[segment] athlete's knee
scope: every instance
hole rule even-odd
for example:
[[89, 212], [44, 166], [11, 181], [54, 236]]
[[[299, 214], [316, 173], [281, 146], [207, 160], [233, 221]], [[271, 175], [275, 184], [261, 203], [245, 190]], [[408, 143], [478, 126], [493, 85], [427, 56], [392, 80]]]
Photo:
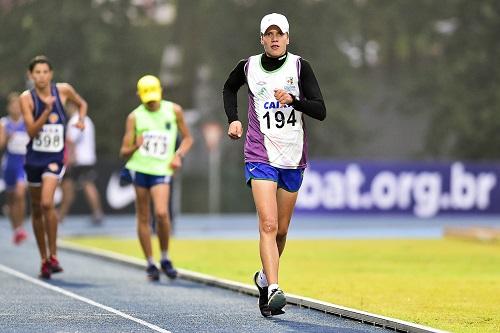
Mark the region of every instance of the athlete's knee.
[[270, 218], [265, 218], [260, 220], [260, 233], [267, 234], [276, 234], [278, 230], [278, 222], [276, 219]]
[[169, 217], [168, 212], [166, 209], [160, 209], [155, 211], [155, 217], [156, 217], [158, 221], [167, 221]]
[[137, 225], [140, 227], [145, 226], [149, 227], [150, 223], [150, 221], [149, 214], [145, 213], [143, 214], [137, 213], [136, 216]]
[[139, 237], [145, 236], [149, 236], [151, 234], [151, 230], [150, 221], [137, 219], [137, 223], [136, 230]]
[[48, 211], [54, 208], [54, 202], [50, 198], [48, 199], [42, 199], [40, 203], [41, 210], [44, 212]]
[[147, 206], [137, 206], [136, 209], [136, 217], [137, 221], [139, 224], [144, 223], [149, 223], [150, 215], [150, 210], [149, 206], [145, 205]]

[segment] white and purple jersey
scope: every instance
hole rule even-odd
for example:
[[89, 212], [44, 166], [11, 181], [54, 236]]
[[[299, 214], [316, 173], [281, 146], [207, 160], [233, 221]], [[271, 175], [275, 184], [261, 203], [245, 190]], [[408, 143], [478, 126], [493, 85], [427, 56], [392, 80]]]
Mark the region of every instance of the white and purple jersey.
[[303, 168], [307, 167], [307, 155], [306, 139], [302, 112], [295, 110], [289, 105], [281, 106], [274, 96], [275, 89], [282, 89], [299, 98], [302, 97], [298, 83], [300, 70], [300, 57], [289, 52], [285, 63], [278, 69], [274, 71], [266, 71], [261, 65], [261, 55], [250, 56], [245, 66], [245, 72], [249, 91], [248, 124], [244, 150], [245, 162], [257, 162], [266, 163], [279, 168], [290, 169]]

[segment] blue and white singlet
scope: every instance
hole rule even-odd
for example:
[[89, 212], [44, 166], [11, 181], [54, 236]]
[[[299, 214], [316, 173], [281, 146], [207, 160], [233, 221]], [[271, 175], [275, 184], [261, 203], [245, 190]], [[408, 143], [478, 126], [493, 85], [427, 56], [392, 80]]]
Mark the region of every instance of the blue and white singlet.
[[[64, 159], [65, 135], [65, 126], [67, 119], [59, 94], [55, 84], [51, 85], [51, 95], [57, 97], [52, 110], [47, 120], [36, 137], [32, 138], [27, 147], [26, 165], [39, 166], [43, 166], [55, 162], [62, 163]], [[30, 91], [34, 104], [34, 120], [38, 119], [45, 108], [45, 105], [36, 93], [35, 89], [31, 89]]]

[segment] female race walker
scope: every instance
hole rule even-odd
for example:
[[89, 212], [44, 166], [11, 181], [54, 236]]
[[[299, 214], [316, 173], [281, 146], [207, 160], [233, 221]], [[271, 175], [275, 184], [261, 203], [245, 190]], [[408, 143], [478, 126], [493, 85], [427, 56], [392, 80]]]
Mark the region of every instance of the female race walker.
[[260, 41], [264, 49], [264, 53], [252, 56], [239, 62], [228, 77], [223, 90], [224, 107], [229, 123], [228, 134], [231, 139], [239, 139], [242, 135], [242, 123], [238, 120], [237, 105], [237, 93], [240, 87], [246, 83], [248, 87], [248, 126], [244, 149], [245, 171], [246, 182], [251, 188], [259, 220], [260, 241], [259, 246], [261, 261], [263, 269], [255, 273], [254, 281], [260, 293], [259, 306], [262, 315], [266, 317], [284, 313], [282, 309], [286, 303], [286, 298], [278, 283], [279, 259], [284, 250], [288, 229], [307, 162], [306, 157], [307, 150], [304, 120], [304, 114], [321, 121], [326, 117], [326, 110], [320, 89], [311, 67], [307, 61], [297, 55], [287, 52], [289, 41], [289, 25], [286, 17], [280, 14], [272, 13], [263, 17], [260, 27]]

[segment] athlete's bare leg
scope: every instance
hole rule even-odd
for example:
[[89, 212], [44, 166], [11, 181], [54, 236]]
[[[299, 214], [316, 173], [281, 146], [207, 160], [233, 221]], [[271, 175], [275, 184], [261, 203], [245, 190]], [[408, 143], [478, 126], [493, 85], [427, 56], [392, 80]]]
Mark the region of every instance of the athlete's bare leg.
[[46, 223], [46, 229], [50, 255], [57, 256], [57, 235], [58, 221], [54, 203], [54, 194], [58, 184], [59, 180], [57, 176], [53, 175], [45, 175], [42, 179], [41, 193], [40, 204], [43, 216]]
[[63, 180], [61, 183], [62, 195], [62, 199], [60, 207], [58, 216], [59, 222], [64, 222], [65, 217], [69, 211], [73, 203], [75, 196], [75, 189], [74, 182], [72, 179], [68, 178]]
[[269, 284], [278, 284], [279, 254], [277, 243], [278, 221], [277, 192], [277, 185], [275, 182], [266, 180], [252, 180], [252, 192], [259, 220], [259, 227], [260, 239], [259, 246], [262, 265]]
[[47, 253], [46, 238], [45, 224], [44, 223], [40, 200], [41, 200], [41, 186], [29, 186], [29, 189], [31, 201], [31, 209], [33, 230], [39, 251], [42, 261], [44, 261], [48, 259]]
[[277, 190], [278, 223], [278, 228], [276, 240], [278, 248], [279, 253], [280, 257], [284, 250], [286, 242], [288, 230], [293, 213], [298, 194], [298, 192], [289, 192], [281, 188]]
[[168, 251], [170, 231], [171, 229], [170, 217], [168, 209], [169, 206], [168, 203], [170, 199], [170, 186], [167, 184], [159, 184], [151, 188], [151, 194], [153, 202], [154, 208], [155, 217], [157, 222], [157, 232], [161, 251]]
[[135, 186], [136, 198], [135, 207], [136, 205], [136, 215], [138, 236], [145, 258], [149, 258], [152, 257], [151, 235], [150, 224], [149, 225], [150, 217], [150, 196], [149, 189], [143, 187]]
[[9, 217], [11, 221], [12, 227], [13, 229], [17, 229], [17, 228], [22, 226], [24, 222], [25, 216], [25, 198], [26, 186], [24, 182], [18, 182], [15, 187], [13, 191], [8, 191], [7, 198], [9, 210]]
[[82, 185], [87, 201], [88, 202], [92, 212], [92, 216], [95, 222], [100, 222], [101, 218], [102, 220], [103, 212], [101, 202], [100, 195], [93, 181], [84, 181]]

